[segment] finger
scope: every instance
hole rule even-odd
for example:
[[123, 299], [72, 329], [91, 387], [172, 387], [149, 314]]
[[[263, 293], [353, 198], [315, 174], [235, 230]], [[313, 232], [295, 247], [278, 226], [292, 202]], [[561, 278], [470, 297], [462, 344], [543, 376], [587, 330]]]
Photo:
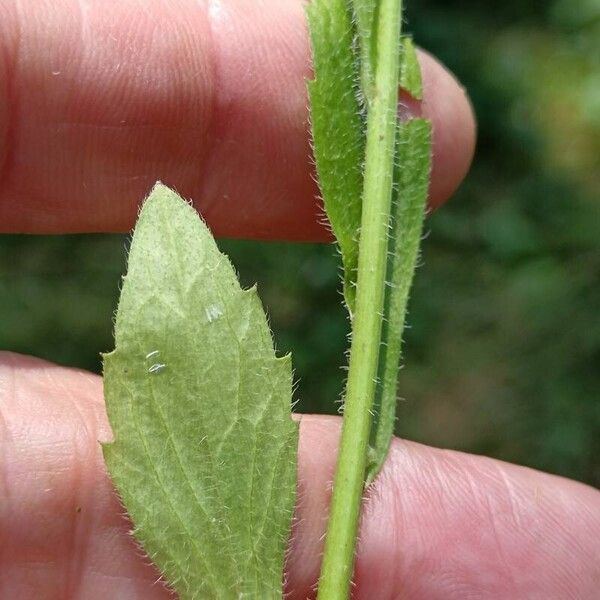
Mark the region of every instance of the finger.
[[[355, 574], [355, 599], [383, 600], [400, 596], [412, 600], [449, 600], [469, 598], [573, 598], [592, 600], [596, 595], [600, 545], [600, 493], [575, 482], [480, 457], [433, 449], [395, 440], [384, 471], [366, 495]], [[96, 439], [108, 440], [109, 429], [101, 400], [101, 379], [89, 374], [54, 366], [39, 360], [6, 354], [0, 360], [0, 535], [0, 598], [29, 599], [42, 589], [46, 597], [158, 599], [167, 597], [155, 573], [127, 533], [130, 527], [120, 509], [105, 472]], [[339, 419], [303, 416], [299, 460], [299, 494], [289, 562], [288, 589], [291, 598], [314, 597], [339, 428]]]
[[124, 598], [131, 600], [161, 600], [169, 597], [162, 585], [154, 585], [159, 576], [128, 533], [128, 525], [104, 468], [98, 441], [108, 441], [111, 435], [104, 409], [101, 378], [86, 373], [58, 367], [40, 360], [0, 352], [0, 541], [0, 599], [29, 600], [33, 598], [87, 599]]
[[[470, 598], [501, 600], [529, 598], [592, 600], [597, 597], [600, 556], [600, 492], [573, 481], [487, 458], [433, 448], [395, 439], [385, 466], [377, 480], [367, 491], [363, 506], [354, 577], [354, 599], [460, 600]], [[289, 586], [294, 598], [303, 599], [310, 595], [318, 575], [330, 489], [327, 484], [332, 480], [340, 420], [336, 418], [303, 416], [300, 441], [299, 496], [296, 512], [296, 522], [289, 563]]]
[[[218, 236], [319, 240], [326, 238], [311, 169], [306, 86], [310, 71], [309, 48], [302, 0], [229, 0], [202, 2], [195, 0], [124, 0], [98, 3], [69, 0], [19, 2], [8, 0], [0, 4], [0, 231], [22, 232], [124, 231], [132, 228], [140, 201], [159, 178], [194, 202]], [[425, 93], [424, 112], [434, 120], [434, 160], [431, 204], [439, 205], [461, 182], [470, 163], [474, 141], [474, 119], [466, 95], [448, 71], [432, 58], [421, 53]]]

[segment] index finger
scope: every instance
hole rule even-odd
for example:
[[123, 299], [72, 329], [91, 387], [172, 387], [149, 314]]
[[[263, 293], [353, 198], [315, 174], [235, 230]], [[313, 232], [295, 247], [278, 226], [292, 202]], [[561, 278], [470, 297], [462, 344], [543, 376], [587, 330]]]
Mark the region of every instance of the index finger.
[[[158, 179], [192, 199], [217, 236], [316, 240], [327, 238], [312, 172], [305, 79], [310, 76], [309, 47], [302, 0], [224, 0], [199, 3], [195, 0], [129, 0], [99, 3], [64, 0], [52, 3], [7, 1], [0, 4], [0, 231], [9, 232], [48, 233], [129, 230], [133, 225], [140, 201]], [[430, 202], [436, 206], [452, 193], [466, 172], [473, 152], [474, 125], [469, 103], [457, 82], [437, 61], [421, 53], [425, 93], [423, 112], [432, 118], [434, 129], [434, 163]]]

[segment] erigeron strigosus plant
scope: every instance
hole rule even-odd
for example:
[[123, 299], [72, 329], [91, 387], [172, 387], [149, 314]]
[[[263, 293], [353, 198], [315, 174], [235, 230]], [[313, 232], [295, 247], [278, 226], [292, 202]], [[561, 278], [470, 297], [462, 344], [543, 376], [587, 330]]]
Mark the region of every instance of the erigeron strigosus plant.
[[[265, 316], [255, 289], [242, 290], [227, 258], [220, 253], [208, 229], [190, 205], [159, 183], [145, 202], [135, 230], [115, 324], [115, 350], [104, 357], [105, 396], [115, 441], [103, 447], [108, 468], [134, 525], [134, 532], [169, 584], [183, 598], [281, 598], [284, 560], [295, 500], [298, 427], [291, 418], [292, 392], [291, 357], [277, 358]], [[315, 0], [307, 7], [315, 75], [309, 87], [315, 162], [324, 205], [342, 256], [344, 296], [352, 328], [348, 377], [344, 399], [344, 419], [318, 594], [321, 600], [348, 598], [363, 487], [375, 479], [385, 459], [394, 428], [397, 380], [406, 307], [419, 247], [430, 171], [430, 123], [422, 119], [398, 120], [397, 111], [399, 86], [419, 100], [421, 93], [420, 73], [411, 39], [401, 36], [401, 0]]]

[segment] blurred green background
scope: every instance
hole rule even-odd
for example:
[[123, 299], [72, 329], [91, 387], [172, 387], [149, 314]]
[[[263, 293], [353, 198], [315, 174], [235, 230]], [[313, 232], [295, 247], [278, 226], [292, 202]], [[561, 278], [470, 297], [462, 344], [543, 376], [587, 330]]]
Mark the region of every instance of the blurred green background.
[[[600, 0], [560, 1], [412, 0], [406, 17], [417, 42], [445, 61], [467, 87], [479, 120], [478, 152], [470, 176], [450, 204], [431, 217], [410, 308], [405, 365], [400, 377], [399, 434], [425, 443], [488, 454], [600, 485]], [[112, 317], [125, 257], [125, 236], [90, 235], [57, 237], [4, 236], [0, 238], [0, 348], [37, 355], [59, 363], [100, 371], [99, 352], [112, 348]], [[281, 351], [293, 351], [300, 411], [336, 412], [343, 382], [348, 325], [340, 300], [337, 256], [332, 246], [228, 242], [223, 243], [246, 285], [257, 281]]]

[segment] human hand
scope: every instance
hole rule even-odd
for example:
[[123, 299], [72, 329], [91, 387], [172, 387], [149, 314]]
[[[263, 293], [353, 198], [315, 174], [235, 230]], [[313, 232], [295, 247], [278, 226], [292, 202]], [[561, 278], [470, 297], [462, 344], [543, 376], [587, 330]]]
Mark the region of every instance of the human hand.
[[[69, 2], [0, 2], [0, 165], [0, 223], [5, 231], [52, 232], [126, 230], [132, 226], [140, 199], [158, 178], [197, 200], [199, 208], [217, 234], [292, 239], [323, 239], [310, 171], [304, 78], [308, 73], [308, 49], [301, 5], [295, 0], [199, 2], [116, 1], [107, 15], [105, 3]], [[444, 598], [593, 598], [598, 588], [600, 543], [600, 493], [580, 484], [485, 458], [438, 450], [396, 440], [382, 474], [366, 494], [355, 575], [355, 598]], [[6, 353], [0, 363], [0, 599], [168, 598], [166, 590], [156, 583], [157, 574], [127, 533], [129, 526], [105, 471], [98, 442], [110, 439], [98, 376]], [[299, 503], [289, 559], [287, 588], [291, 598], [309, 598], [316, 581], [339, 426], [337, 418], [302, 416], [299, 463]], [[471, 161], [474, 128], [469, 106], [454, 80], [430, 57], [422, 55], [426, 99], [422, 110], [433, 119], [435, 129], [432, 204], [437, 205], [458, 185]]]

